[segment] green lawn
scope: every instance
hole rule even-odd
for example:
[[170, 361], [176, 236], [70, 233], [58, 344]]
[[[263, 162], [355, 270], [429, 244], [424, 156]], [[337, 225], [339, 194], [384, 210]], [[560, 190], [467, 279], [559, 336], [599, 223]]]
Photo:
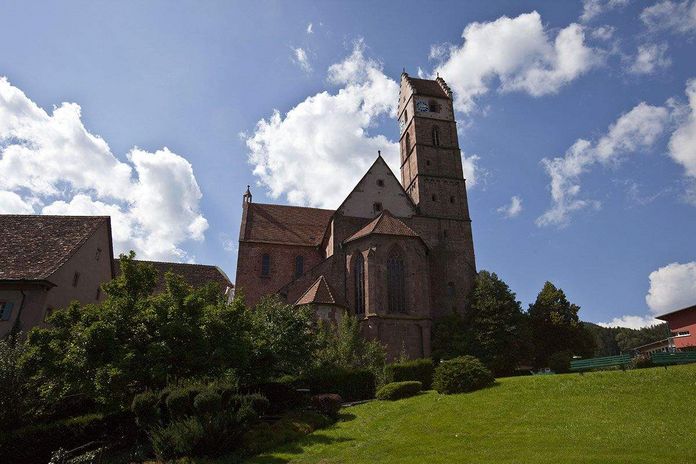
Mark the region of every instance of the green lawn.
[[249, 463], [441, 463], [672, 463], [696, 462], [696, 365], [658, 368], [623, 372], [619, 371], [500, 379], [496, 386], [474, 393], [447, 396], [429, 392], [413, 398], [392, 402], [376, 401], [343, 410], [344, 418], [333, 427], [313, 433], [296, 443], [251, 459]]

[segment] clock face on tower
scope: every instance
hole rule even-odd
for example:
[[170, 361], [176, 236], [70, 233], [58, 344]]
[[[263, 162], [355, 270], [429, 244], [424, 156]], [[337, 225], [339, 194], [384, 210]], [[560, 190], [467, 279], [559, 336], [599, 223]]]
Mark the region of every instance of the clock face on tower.
[[430, 110], [429, 105], [426, 101], [420, 100], [419, 99], [416, 103], [416, 110], [419, 112], [429, 112]]

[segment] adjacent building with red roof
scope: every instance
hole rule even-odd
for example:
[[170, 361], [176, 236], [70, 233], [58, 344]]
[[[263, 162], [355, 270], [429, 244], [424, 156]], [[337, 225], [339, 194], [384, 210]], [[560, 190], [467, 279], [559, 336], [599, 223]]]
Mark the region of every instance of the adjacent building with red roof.
[[671, 344], [677, 351], [689, 347], [696, 347], [696, 305], [694, 305], [664, 314], [656, 318], [667, 322], [672, 335], [670, 338]]
[[[383, 343], [391, 359], [404, 352], [412, 358], [430, 356], [430, 333], [432, 321], [447, 314], [464, 310], [476, 271], [470, 215], [452, 102], [452, 93], [443, 79], [416, 79], [402, 73], [398, 110], [400, 130], [400, 181], [380, 155], [336, 210], [253, 203], [249, 189], [244, 193], [235, 288], [244, 295], [248, 304], [253, 305], [264, 295], [277, 293], [290, 304], [312, 306], [321, 318], [337, 321], [347, 312], [360, 318], [363, 335]], [[319, 183], [332, 179], [317, 179]]]

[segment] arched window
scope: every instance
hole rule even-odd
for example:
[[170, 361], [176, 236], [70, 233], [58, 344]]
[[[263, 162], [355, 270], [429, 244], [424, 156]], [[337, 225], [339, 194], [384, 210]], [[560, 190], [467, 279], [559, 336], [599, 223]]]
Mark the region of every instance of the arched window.
[[405, 136], [405, 151], [407, 156], [410, 152], [411, 146], [410, 138], [410, 134], [408, 132]]
[[355, 304], [355, 310], [357, 315], [363, 315], [365, 312], [365, 292], [364, 269], [364, 259], [362, 253], [357, 253], [354, 260], [353, 270], [354, 280]]
[[432, 140], [433, 146], [437, 146], [436, 147], [440, 146], [440, 138], [439, 129], [437, 126], [433, 126], [432, 131]]
[[388, 311], [391, 313], [401, 313], [406, 312], [405, 297], [405, 268], [403, 260], [395, 250], [389, 257], [387, 261], [387, 285]]
[[268, 254], [264, 254], [262, 255], [261, 264], [261, 275], [264, 276], [268, 276], [270, 273], [270, 255]]
[[295, 276], [296, 278], [304, 274], [304, 261], [303, 256], [296, 256], [295, 261]]

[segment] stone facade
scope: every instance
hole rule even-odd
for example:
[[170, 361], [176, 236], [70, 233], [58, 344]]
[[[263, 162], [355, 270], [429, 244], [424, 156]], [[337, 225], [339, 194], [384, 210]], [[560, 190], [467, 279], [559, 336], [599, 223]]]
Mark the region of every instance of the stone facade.
[[326, 312], [326, 298], [307, 296], [321, 282], [327, 286], [333, 312], [338, 307], [359, 317], [364, 336], [381, 341], [392, 359], [404, 353], [412, 358], [429, 356], [432, 321], [453, 311], [464, 312], [476, 271], [470, 217], [456, 129], [451, 92], [443, 79], [432, 80], [414, 79], [403, 73], [401, 80], [398, 116], [400, 128], [401, 166], [401, 182], [397, 179], [380, 155], [340, 206], [334, 211], [252, 203], [249, 190], [244, 196], [236, 285], [252, 306], [265, 294], [277, 293], [293, 304], [313, 304], [316, 309]]

